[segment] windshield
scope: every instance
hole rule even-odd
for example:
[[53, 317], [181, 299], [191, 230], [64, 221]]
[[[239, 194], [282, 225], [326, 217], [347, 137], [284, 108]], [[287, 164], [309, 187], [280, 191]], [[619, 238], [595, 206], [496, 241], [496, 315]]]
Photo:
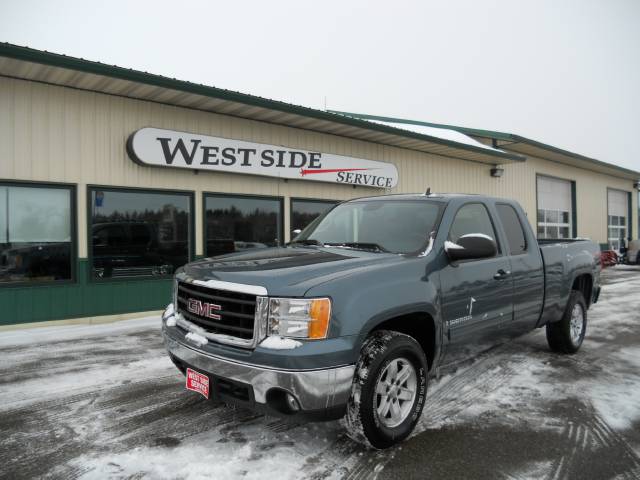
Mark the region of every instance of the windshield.
[[357, 201], [340, 204], [310, 224], [292, 243], [299, 243], [332, 246], [337, 246], [395, 253], [413, 253], [421, 250], [426, 246], [430, 233], [435, 229], [442, 205], [434, 202], [418, 200], [373, 200], [371, 201]]

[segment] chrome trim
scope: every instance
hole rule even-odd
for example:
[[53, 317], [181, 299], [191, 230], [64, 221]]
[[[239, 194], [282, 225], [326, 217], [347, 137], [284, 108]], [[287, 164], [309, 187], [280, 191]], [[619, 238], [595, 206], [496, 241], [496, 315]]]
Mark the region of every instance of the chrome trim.
[[228, 291], [254, 295], [259, 296], [263, 296], [267, 295], [267, 289], [262, 286], [236, 283], [223, 281], [213, 280], [201, 281], [203, 280], [192, 280], [191, 283], [209, 288]]
[[163, 328], [163, 334], [168, 352], [178, 359], [195, 368], [214, 375], [231, 380], [252, 385], [254, 398], [257, 403], [266, 404], [266, 393], [273, 388], [278, 388], [286, 391], [294, 395], [300, 403], [302, 410], [320, 410], [346, 404], [350, 395], [355, 366], [351, 365], [327, 369], [313, 370], [277, 370], [240, 363], [205, 354], [190, 347], [170, 337]]

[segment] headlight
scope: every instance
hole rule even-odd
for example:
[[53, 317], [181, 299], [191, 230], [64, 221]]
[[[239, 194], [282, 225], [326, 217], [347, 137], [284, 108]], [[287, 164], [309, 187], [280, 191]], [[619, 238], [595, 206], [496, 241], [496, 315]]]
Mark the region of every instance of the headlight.
[[331, 302], [329, 298], [302, 299], [276, 298], [269, 298], [268, 335], [279, 335], [285, 337], [296, 338], [323, 339], [327, 336], [331, 310]]

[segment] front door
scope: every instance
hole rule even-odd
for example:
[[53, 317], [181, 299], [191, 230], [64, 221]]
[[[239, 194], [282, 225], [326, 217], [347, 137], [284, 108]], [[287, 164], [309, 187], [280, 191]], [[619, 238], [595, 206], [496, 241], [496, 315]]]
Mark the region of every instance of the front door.
[[487, 209], [482, 203], [469, 203], [461, 207], [456, 214], [448, 236], [449, 241], [454, 242], [464, 234], [483, 234], [491, 237], [498, 245], [498, 254], [491, 258], [450, 262], [440, 273], [442, 297], [442, 312], [446, 342], [445, 359], [444, 363], [448, 364], [469, 358], [499, 342], [503, 331], [502, 327], [511, 323], [513, 312], [513, 285], [509, 258], [497, 239], [496, 232]]

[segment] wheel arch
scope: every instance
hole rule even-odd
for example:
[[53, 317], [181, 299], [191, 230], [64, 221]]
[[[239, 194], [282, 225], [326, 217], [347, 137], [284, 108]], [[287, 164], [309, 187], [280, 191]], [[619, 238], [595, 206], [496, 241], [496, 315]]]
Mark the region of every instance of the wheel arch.
[[380, 319], [371, 327], [367, 333], [367, 337], [377, 330], [390, 330], [399, 332], [410, 336], [418, 342], [423, 350], [427, 359], [429, 371], [433, 369], [435, 362], [438, 357], [440, 349], [440, 343], [439, 338], [440, 332], [433, 316], [428, 311], [415, 311], [397, 315], [384, 319]]
[[593, 296], [593, 276], [589, 273], [580, 273], [573, 279], [571, 290], [579, 291], [583, 296], [588, 309], [591, 304]]

